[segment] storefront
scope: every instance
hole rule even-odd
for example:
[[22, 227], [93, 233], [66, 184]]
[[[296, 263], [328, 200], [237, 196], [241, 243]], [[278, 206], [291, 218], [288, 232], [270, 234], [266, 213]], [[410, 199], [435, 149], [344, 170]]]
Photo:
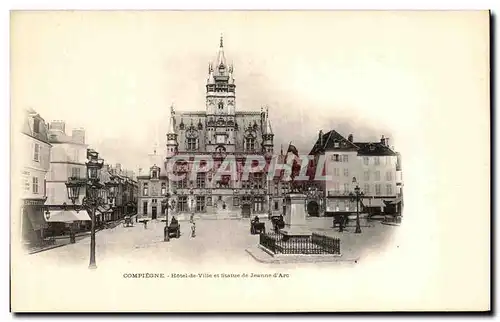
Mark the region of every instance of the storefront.
[[33, 244], [40, 243], [44, 238], [44, 231], [48, 226], [44, 218], [45, 214], [44, 209], [44, 205], [45, 199], [24, 199], [21, 210], [21, 234], [23, 243], [28, 244]]

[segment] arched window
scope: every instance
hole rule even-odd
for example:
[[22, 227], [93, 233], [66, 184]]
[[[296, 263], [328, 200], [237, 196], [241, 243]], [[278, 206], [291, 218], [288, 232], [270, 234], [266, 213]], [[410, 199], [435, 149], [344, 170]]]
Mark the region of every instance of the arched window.
[[223, 102], [219, 102], [218, 105], [219, 110], [222, 110], [224, 106]]

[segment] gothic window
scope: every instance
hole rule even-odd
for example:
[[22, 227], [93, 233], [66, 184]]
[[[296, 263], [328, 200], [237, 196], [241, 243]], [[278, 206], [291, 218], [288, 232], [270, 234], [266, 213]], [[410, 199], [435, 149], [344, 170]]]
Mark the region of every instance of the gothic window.
[[218, 109], [221, 110], [222, 110], [224, 106], [223, 107], [223, 102], [219, 102], [218, 105]]
[[185, 126], [182, 119], [181, 118], [181, 123], [179, 124], [179, 128], [180, 130], [184, 130]]
[[187, 205], [187, 196], [179, 196], [178, 201], [178, 211], [180, 212], [184, 212], [188, 210]]
[[198, 130], [202, 130], [203, 129], [203, 125], [201, 121], [202, 120], [199, 120], [198, 125]]
[[197, 188], [205, 188], [206, 184], [206, 174], [204, 173], [197, 173], [197, 175], [196, 184]]
[[187, 141], [187, 150], [191, 151], [196, 150], [196, 139], [194, 138], [188, 138]]
[[223, 118], [219, 118], [217, 121], [217, 125], [219, 126], [223, 126], [225, 123]]
[[246, 149], [248, 151], [253, 151], [255, 148], [255, 139], [253, 137], [249, 137], [245, 139]]

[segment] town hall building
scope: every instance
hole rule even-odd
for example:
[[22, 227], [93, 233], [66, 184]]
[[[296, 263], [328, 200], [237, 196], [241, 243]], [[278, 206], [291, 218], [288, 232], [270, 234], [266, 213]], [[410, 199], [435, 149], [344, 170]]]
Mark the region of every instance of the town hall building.
[[[167, 135], [165, 170], [169, 159], [177, 155], [187, 156], [191, 161], [198, 155], [211, 156], [215, 163], [214, 170], [197, 173], [195, 181], [188, 175], [181, 181], [170, 181], [168, 190], [175, 196], [176, 212], [241, 216], [242, 208], [246, 209], [244, 215], [268, 212], [270, 202], [265, 172], [250, 173], [248, 180], [230, 180], [225, 175], [215, 181], [214, 175], [218, 165], [230, 154], [236, 161], [239, 174], [248, 155], [259, 155], [270, 157], [273, 153], [273, 134], [267, 108], [259, 111], [239, 111], [236, 96], [236, 83], [234, 77], [234, 67], [226, 62], [222, 36], [216, 61], [209, 64], [206, 91], [205, 110], [196, 112], [188, 112], [176, 111], [172, 108]], [[185, 164], [175, 164], [174, 173], [190, 173], [193, 162], [188, 160]]]

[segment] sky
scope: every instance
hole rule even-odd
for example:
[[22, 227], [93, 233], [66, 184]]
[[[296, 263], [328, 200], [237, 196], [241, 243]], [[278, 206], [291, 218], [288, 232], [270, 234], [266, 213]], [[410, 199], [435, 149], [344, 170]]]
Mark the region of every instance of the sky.
[[421, 14], [408, 12], [266, 12], [100, 11], [90, 12], [67, 11], [49, 12], [13, 12], [11, 22], [11, 107], [16, 110], [32, 106], [46, 121], [65, 120], [69, 131], [74, 127], [85, 127], [87, 142], [109, 163], [120, 163], [127, 169], [149, 168], [148, 154], [152, 152], [156, 141], [164, 150], [169, 111], [172, 103], [176, 110], [205, 111], [205, 86], [209, 62], [215, 60], [221, 34], [224, 38], [226, 59], [234, 64], [236, 84], [236, 110], [259, 111], [262, 105], [268, 105], [275, 137], [275, 151], [292, 142], [300, 152], [309, 152], [321, 128], [324, 132], [334, 129], [346, 136], [352, 132], [355, 140], [376, 141], [383, 135], [390, 138], [390, 144], [400, 150], [418, 140], [414, 135], [428, 114], [436, 112], [428, 105], [439, 105], [437, 94], [447, 90], [446, 81], [451, 74], [461, 77], [445, 55], [460, 53], [467, 64], [461, 67], [473, 72], [472, 52], [461, 45], [470, 15]]

